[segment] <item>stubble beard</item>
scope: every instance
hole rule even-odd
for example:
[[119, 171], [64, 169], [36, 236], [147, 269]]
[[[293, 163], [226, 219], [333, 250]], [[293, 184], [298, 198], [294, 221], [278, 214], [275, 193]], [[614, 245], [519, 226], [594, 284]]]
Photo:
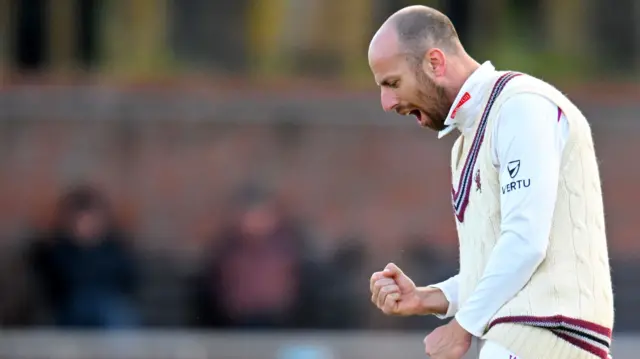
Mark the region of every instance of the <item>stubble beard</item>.
[[[420, 87], [418, 91], [418, 98], [422, 103], [420, 109], [431, 119], [432, 129], [439, 131], [443, 130], [447, 127], [445, 123], [451, 104], [447, 99], [444, 87], [438, 85], [421, 70], [419, 67], [416, 72], [417, 81]], [[427, 106], [426, 104], [432, 104], [431, 106]]]

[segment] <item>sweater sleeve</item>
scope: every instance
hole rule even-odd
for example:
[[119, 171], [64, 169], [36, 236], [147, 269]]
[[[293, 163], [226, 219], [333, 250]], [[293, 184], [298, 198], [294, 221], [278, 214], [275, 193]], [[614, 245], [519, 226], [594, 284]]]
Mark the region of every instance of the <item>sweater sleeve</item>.
[[494, 163], [499, 171], [501, 191], [500, 195], [501, 217], [500, 237], [491, 254], [483, 275], [475, 289], [456, 315], [457, 322], [474, 336], [481, 336], [495, 313], [524, 287], [544, 258], [548, 244], [557, 192], [561, 158], [568, 131], [566, 120], [559, 109], [550, 101], [540, 95], [522, 94], [513, 97], [504, 103], [494, 127]]

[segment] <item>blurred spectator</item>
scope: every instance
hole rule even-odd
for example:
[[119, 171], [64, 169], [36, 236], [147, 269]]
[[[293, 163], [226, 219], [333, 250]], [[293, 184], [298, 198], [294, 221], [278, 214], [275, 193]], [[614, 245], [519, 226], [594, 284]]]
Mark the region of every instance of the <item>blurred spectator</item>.
[[0, 327], [19, 327], [28, 325], [33, 321], [34, 313], [38, 311], [38, 304], [35, 298], [32, 294], [32, 284], [28, 275], [28, 271], [23, 259], [24, 259], [16, 249], [4, 247], [0, 252]]
[[368, 253], [365, 241], [358, 237], [350, 237], [342, 239], [324, 272], [324, 280], [317, 284], [322, 286], [322, 306], [316, 309], [321, 313], [321, 324], [331, 329], [362, 329], [364, 324], [363, 320], [369, 313], [369, 303], [370, 295], [368, 281], [371, 274], [366, 266]]
[[131, 327], [139, 324], [133, 298], [136, 287], [136, 275], [133, 256], [113, 219], [106, 199], [96, 190], [84, 186], [73, 189], [61, 199], [55, 230], [34, 243], [30, 252], [30, 259], [41, 288], [50, 304], [57, 324], [61, 326], [103, 328]]
[[411, 274], [411, 278], [417, 283], [424, 285], [445, 280], [454, 275], [458, 272], [458, 259], [448, 255], [440, 248], [432, 243], [447, 243], [446, 239], [436, 239], [428, 235], [416, 234], [407, 236], [403, 245], [403, 268]]
[[307, 256], [308, 250], [304, 236], [277, 204], [270, 200], [257, 200], [249, 204], [240, 214], [238, 221], [224, 232], [216, 242], [217, 246], [214, 255], [208, 259], [198, 285], [198, 312], [199, 325], [211, 327], [237, 327], [286, 328], [306, 326], [317, 321], [309, 316], [313, 314], [314, 300], [317, 296], [312, 290], [317, 284], [312, 273], [314, 266]]
[[[425, 237], [425, 235], [409, 235], [405, 240], [402, 260], [400, 261], [403, 269], [414, 281], [417, 285], [421, 286], [438, 283], [449, 278], [458, 272], [458, 261], [456, 257], [451, 257], [447, 255], [440, 249], [431, 243], [442, 243], [446, 240]], [[413, 330], [418, 330], [433, 329], [442, 324], [440, 319], [433, 316], [417, 316], [406, 318], [402, 324], [402, 329]]]

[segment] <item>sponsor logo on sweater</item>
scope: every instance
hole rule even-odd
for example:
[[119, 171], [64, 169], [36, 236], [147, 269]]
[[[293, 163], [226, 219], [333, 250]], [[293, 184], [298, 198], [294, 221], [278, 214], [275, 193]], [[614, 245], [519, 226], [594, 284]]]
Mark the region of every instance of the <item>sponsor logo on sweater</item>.
[[[504, 194], [517, 190], [524, 188], [530, 187], [531, 179], [518, 179], [506, 184], [501, 187], [502, 194]], [[520, 160], [515, 160], [507, 163], [507, 170], [511, 179], [515, 179], [519, 173], [520, 167], [521, 169], [521, 164]]]

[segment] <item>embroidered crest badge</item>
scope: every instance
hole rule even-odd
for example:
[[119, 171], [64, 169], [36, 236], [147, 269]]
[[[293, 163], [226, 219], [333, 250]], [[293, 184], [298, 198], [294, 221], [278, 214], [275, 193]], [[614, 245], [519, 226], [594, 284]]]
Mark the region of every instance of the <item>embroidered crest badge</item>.
[[474, 179], [476, 187], [476, 191], [481, 193], [482, 191], [481, 182], [480, 171], [479, 168], [476, 172]]

